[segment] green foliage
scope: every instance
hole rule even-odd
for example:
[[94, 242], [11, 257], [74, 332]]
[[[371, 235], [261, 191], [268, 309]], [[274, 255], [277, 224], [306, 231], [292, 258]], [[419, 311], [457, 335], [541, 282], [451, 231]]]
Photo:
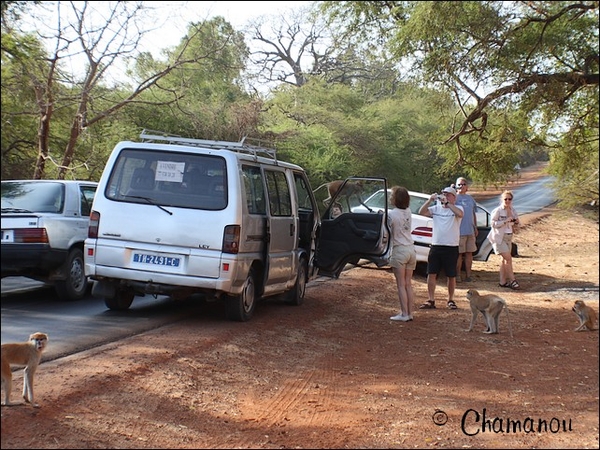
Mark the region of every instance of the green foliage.
[[[360, 2], [324, 2], [324, 10], [345, 29], [345, 33], [364, 37], [365, 41], [379, 38], [408, 70], [414, 81], [449, 91], [455, 97], [457, 114], [446, 122], [450, 126], [440, 152], [445, 161], [445, 172], [463, 174], [481, 182], [497, 183], [509, 176], [516, 161], [522, 165], [534, 157], [548, 158], [548, 149], [552, 149], [551, 165], [560, 164], [555, 171], [565, 184], [586, 172], [586, 179], [597, 179], [594, 165], [577, 166], [561, 164], [568, 160], [584, 163], [580, 158], [573, 158], [572, 136], [586, 135], [587, 139], [578, 151], [588, 155], [588, 146], [598, 148], [598, 117], [599, 5], [598, 1], [512, 2], [490, 1], [388, 2], [364, 1]], [[596, 199], [591, 192], [584, 203]]]
[[[229, 140], [238, 141], [247, 135], [255, 135], [258, 122], [257, 111], [250, 98], [241, 87], [239, 80], [248, 55], [248, 51], [241, 33], [237, 32], [220, 16], [207, 21], [189, 24], [186, 36], [177, 47], [163, 51], [167, 61], [155, 61], [150, 54], [139, 55], [132, 74], [139, 79], [143, 79], [151, 74], [161, 70], [166, 64], [179, 58], [191, 62], [181, 65], [162, 79], [160, 85], [153, 87], [141, 96], [147, 103], [135, 107], [131, 117], [140, 127], [206, 139]], [[155, 107], [156, 103], [163, 103], [162, 113], [157, 116]], [[173, 101], [173, 92], [177, 93], [177, 100]], [[243, 111], [245, 115], [238, 114]]]
[[314, 186], [318, 186], [325, 182], [350, 176], [382, 176], [388, 178], [391, 184], [401, 184], [412, 190], [425, 190], [436, 189], [447, 183], [445, 173], [440, 170], [442, 162], [437, 156], [434, 139], [442, 133], [438, 120], [440, 104], [448, 106], [450, 102], [437, 92], [423, 90], [407, 85], [390, 98], [366, 100], [357, 89], [346, 85], [326, 83], [313, 79], [300, 88], [281, 87], [268, 104], [264, 127], [277, 139], [281, 157], [305, 167]]
[[597, 217], [599, 208], [599, 149], [596, 141], [597, 133], [597, 128], [591, 127], [578, 127], [565, 135], [563, 143], [551, 155], [551, 164], [548, 171], [557, 177], [556, 187], [557, 197], [564, 208], [572, 208], [585, 205], [594, 210]]
[[[107, 87], [102, 76], [84, 90], [81, 84], [63, 82], [76, 78], [58, 66], [51, 84], [45, 84], [50, 68], [45, 47], [34, 35], [26, 35], [3, 25], [19, 19], [2, 11], [2, 178], [31, 178], [38, 154], [41, 99], [54, 98], [45, 177], [58, 177], [61, 159], [83, 100], [87, 122], [79, 134], [68, 177], [97, 180], [116, 141], [137, 138], [143, 128], [198, 138], [238, 141], [247, 136], [276, 142], [279, 158], [305, 166], [313, 186], [349, 176], [385, 176], [390, 184], [428, 193], [453, 182], [457, 176], [465, 176], [482, 185], [501, 183], [513, 174], [515, 165], [550, 159], [550, 172], [558, 178], [560, 203], [569, 207], [598, 201], [598, 2], [400, 2], [321, 2], [331, 21], [332, 43], [336, 48], [303, 87], [279, 86], [264, 101], [247, 93], [241, 85], [250, 52], [241, 33], [220, 17], [197, 23], [190, 23], [178, 46], [165, 50], [159, 59], [148, 53], [138, 54], [130, 68], [128, 83]], [[27, 13], [24, 2], [2, 2], [19, 14]], [[164, 71], [165, 75], [138, 93], [133, 86], [144, 86]]]

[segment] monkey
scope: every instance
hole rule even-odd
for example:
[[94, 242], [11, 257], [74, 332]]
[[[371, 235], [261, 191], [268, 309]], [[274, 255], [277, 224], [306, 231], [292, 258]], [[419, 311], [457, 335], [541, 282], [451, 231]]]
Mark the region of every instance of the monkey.
[[[371, 208], [364, 204], [361, 195], [363, 191], [363, 182], [359, 180], [355, 182], [348, 182], [344, 187], [343, 195], [345, 196], [348, 204], [348, 208], [350, 208], [349, 201], [350, 197], [354, 195], [359, 200], [360, 204], [366, 207], [371, 212], [373, 212]], [[322, 203], [327, 207], [328, 207], [333, 198], [337, 193], [346, 180], [335, 180], [323, 184], [316, 188], [313, 192], [314, 193], [324, 187], [327, 187], [328, 193], [328, 197]]]
[[505, 300], [494, 294], [488, 294], [480, 295], [478, 291], [474, 289], [468, 289], [466, 296], [470, 303], [472, 315], [470, 325], [467, 331], [472, 331], [474, 325], [479, 311], [484, 318], [487, 328], [483, 333], [490, 334], [497, 334], [499, 331], [499, 316], [503, 309], [506, 309], [511, 337], [512, 337], [512, 329], [510, 323], [510, 319], [507, 305]]
[[576, 300], [572, 309], [572, 311], [575, 312], [579, 319], [580, 323], [578, 327], [573, 331], [585, 331], [586, 329], [591, 331], [595, 329], [595, 322], [597, 321], [597, 317], [596, 313], [594, 309], [586, 305], [583, 300]]
[[10, 402], [10, 396], [12, 388], [12, 379], [11, 364], [20, 365], [24, 365], [23, 388], [23, 399], [34, 407], [40, 407], [34, 400], [34, 393], [33, 388], [35, 372], [40, 362], [42, 353], [45, 349], [49, 338], [47, 334], [39, 332], [30, 335], [28, 342], [22, 343], [9, 343], [1, 345], [1, 383], [5, 393], [5, 397], [4, 406], [11, 406], [16, 404]]

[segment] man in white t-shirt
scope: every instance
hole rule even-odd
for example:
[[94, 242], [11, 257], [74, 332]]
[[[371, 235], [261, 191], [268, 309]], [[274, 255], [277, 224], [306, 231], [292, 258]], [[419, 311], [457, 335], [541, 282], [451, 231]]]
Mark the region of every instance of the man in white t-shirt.
[[[433, 218], [433, 230], [432, 245], [429, 252], [427, 268], [427, 283], [429, 299], [419, 309], [435, 309], [435, 292], [438, 275], [443, 268], [447, 278], [448, 299], [447, 306], [451, 309], [458, 309], [453, 299], [456, 283], [457, 265], [460, 236], [460, 224], [464, 213], [463, 208], [455, 204], [457, 195], [455, 189], [451, 187], [445, 187], [440, 195], [436, 193], [432, 194], [428, 201], [421, 206], [418, 214]], [[435, 200], [439, 201], [435, 204], [430, 206]]]

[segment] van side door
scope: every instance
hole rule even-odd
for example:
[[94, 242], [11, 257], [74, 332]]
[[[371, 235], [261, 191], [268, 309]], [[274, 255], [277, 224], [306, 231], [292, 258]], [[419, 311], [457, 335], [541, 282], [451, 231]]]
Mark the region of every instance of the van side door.
[[265, 292], [268, 286], [288, 282], [296, 272], [295, 259], [295, 251], [297, 247], [298, 231], [298, 218], [294, 211], [292, 193], [286, 171], [275, 168], [264, 168], [264, 174], [267, 192], [267, 242]]

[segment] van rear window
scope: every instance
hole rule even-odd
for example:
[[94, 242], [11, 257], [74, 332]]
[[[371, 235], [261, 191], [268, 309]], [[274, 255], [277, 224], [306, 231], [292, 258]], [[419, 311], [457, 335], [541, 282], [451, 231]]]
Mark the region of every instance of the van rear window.
[[111, 173], [105, 194], [108, 199], [124, 202], [199, 209], [214, 210], [224, 209], [227, 205], [226, 160], [219, 156], [137, 149], [124, 149], [119, 155]]

